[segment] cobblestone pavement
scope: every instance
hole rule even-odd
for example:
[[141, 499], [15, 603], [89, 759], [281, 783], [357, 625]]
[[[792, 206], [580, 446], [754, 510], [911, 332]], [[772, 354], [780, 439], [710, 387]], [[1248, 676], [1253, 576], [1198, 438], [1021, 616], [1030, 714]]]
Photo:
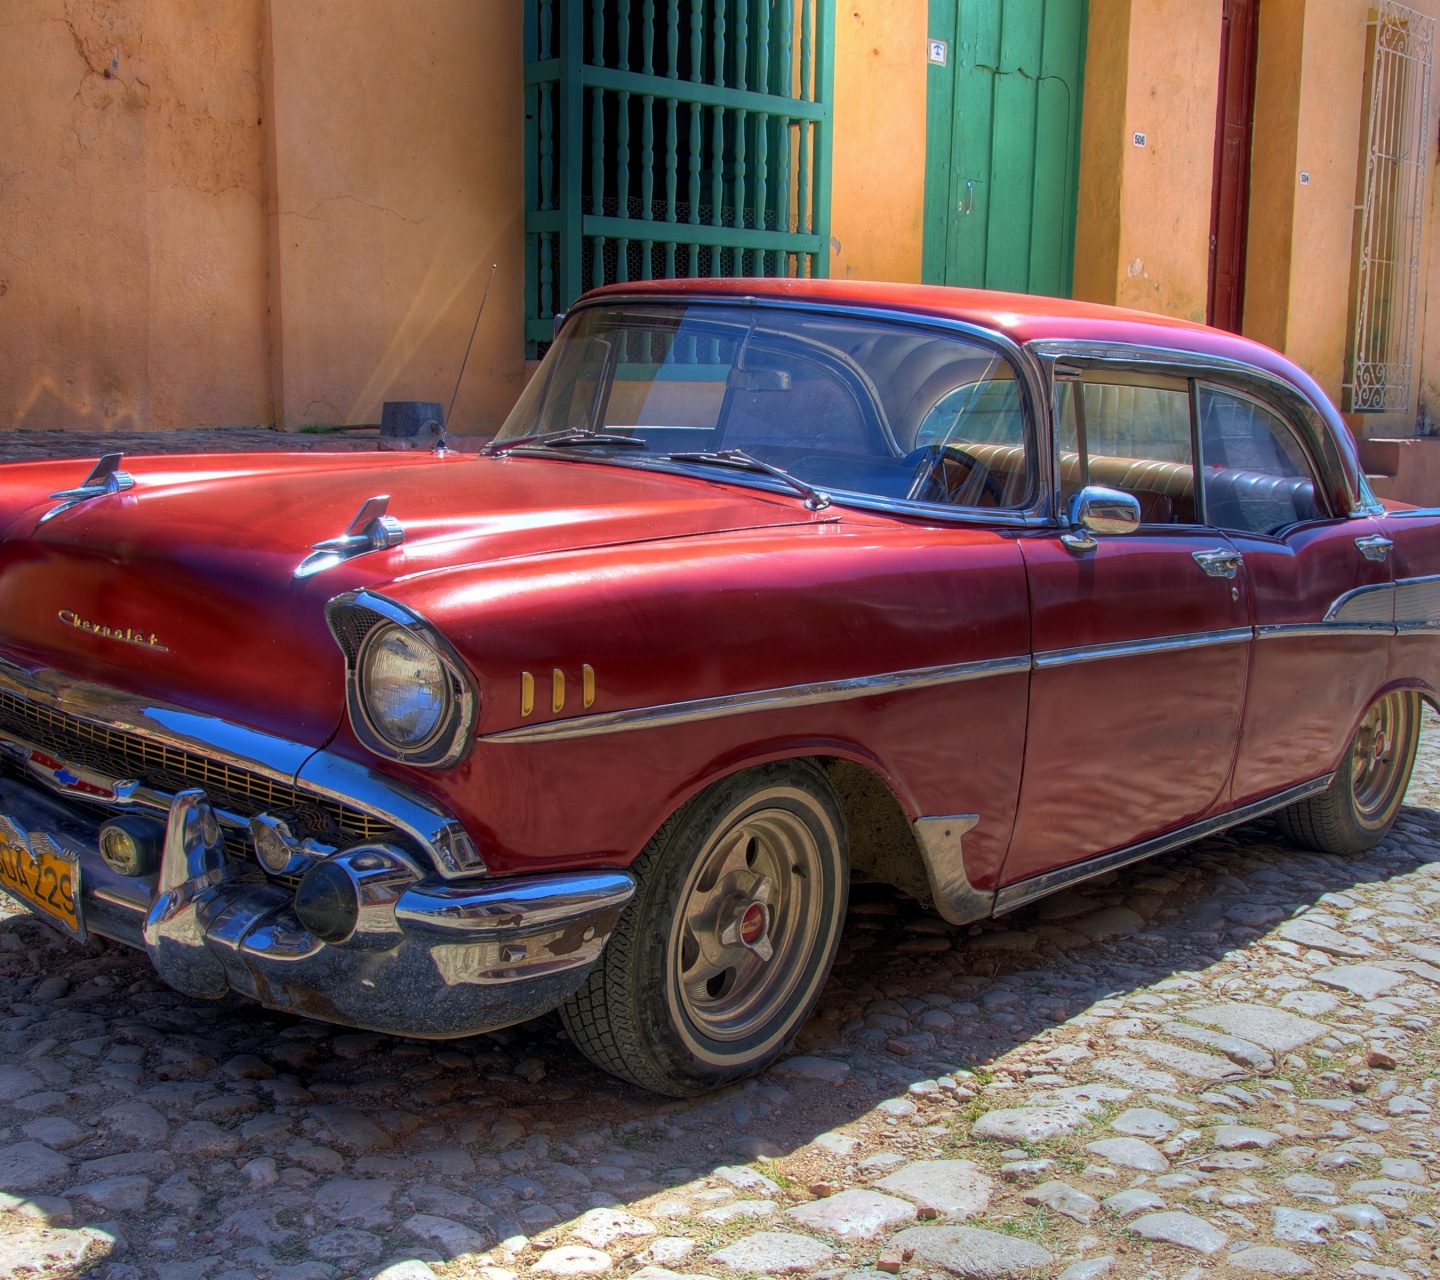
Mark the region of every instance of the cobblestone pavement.
[[1439, 1270], [1434, 1199], [1440, 1055], [1431, 1026], [1440, 1002], [1440, 722], [1429, 716], [1415, 782], [1394, 834], [1369, 856], [1347, 861], [1287, 849], [1270, 826], [1255, 823], [1051, 898], [999, 922], [957, 930], [886, 889], [857, 885], [839, 966], [794, 1053], [761, 1078], [694, 1101], [660, 1100], [597, 1073], [568, 1045], [556, 1019], [449, 1044], [398, 1040], [272, 1014], [236, 998], [202, 1003], [164, 989], [138, 954], [98, 941], [82, 949], [13, 911], [0, 927], [0, 1274], [121, 1280], [412, 1280], [567, 1276], [672, 1277], [944, 1275], [1196, 1279], [1204, 1275], [1429, 1276]]

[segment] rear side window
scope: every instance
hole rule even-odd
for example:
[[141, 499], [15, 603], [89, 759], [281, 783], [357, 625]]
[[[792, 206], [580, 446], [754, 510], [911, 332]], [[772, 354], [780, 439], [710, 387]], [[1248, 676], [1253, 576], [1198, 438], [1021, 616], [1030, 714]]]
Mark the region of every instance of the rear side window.
[[1219, 529], [1271, 535], [1290, 525], [1322, 518], [1315, 472], [1300, 442], [1288, 424], [1275, 413], [1251, 398], [1202, 383], [1199, 389], [1200, 441], [1207, 521]]
[[1130, 493], [1140, 504], [1142, 523], [1149, 525], [1193, 524], [1198, 523], [1188, 382], [1175, 379], [1152, 379], [1092, 370], [1081, 379], [1067, 379], [1056, 384], [1060, 417], [1060, 468], [1062, 500], [1067, 503], [1072, 494], [1090, 484]]

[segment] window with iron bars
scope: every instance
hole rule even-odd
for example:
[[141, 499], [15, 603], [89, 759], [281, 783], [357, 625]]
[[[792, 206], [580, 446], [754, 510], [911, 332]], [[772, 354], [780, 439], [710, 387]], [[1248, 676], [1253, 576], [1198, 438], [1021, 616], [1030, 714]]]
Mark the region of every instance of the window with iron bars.
[[525, 0], [526, 210], [526, 340], [528, 356], [541, 354], [553, 335], [553, 318], [587, 289], [618, 281], [701, 276], [823, 276], [828, 274], [834, 0]]
[[1428, 123], [1435, 20], [1389, 0], [1373, 9], [1369, 29], [1370, 55], [1367, 82], [1368, 115], [1360, 174], [1352, 290], [1349, 367], [1344, 407], [1354, 413], [1403, 411], [1409, 409], [1414, 368], [1425, 185], [1429, 160]]

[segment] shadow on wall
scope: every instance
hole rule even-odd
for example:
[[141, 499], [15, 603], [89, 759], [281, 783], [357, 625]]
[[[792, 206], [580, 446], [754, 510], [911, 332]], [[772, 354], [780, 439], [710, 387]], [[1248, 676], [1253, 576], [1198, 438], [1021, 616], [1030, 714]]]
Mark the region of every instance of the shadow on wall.
[[131, 432], [145, 429], [142, 407], [127, 402], [130, 397], [117, 385], [96, 387], [79, 390], [68, 384], [63, 386], [48, 376], [36, 382], [20, 402], [14, 422], [6, 425], [20, 430], [79, 430], [97, 432]]

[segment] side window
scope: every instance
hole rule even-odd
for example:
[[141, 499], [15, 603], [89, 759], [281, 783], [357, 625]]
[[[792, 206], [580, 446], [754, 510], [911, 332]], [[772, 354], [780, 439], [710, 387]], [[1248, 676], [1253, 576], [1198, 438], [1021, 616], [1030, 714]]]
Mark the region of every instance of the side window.
[[1068, 379], [1056, 384], [1060, 416], [1060, 466], [1062, 503], [1085, 485], [1103, 486], [1130, 494], [1140, 503], [1142, 523], [1150, 525], [1197, 524], [1189, 383], [1174, 379], [1151, 379], [1091, 370], [1081, 379]]
[[968, 367], [948, 370], [951, 387], [941, 392], [916, 427], [909, 459], [915, 463], [909, 498], [972, 507], [1016, 508], [1022, 506], [1032, 493], [1031, 474], [1022, 401], [1012, 368], [997, 356], [979, 370], [972, 359]]
[[1272, 411], [1248, 397], [1203, 384], [1199, 388], [1200, 441], [1207, 521], [1218, 528], [1271, 535], [1290, 525], [1322, 518], [1315, 473], [1305, 452], [1289, 425]]

